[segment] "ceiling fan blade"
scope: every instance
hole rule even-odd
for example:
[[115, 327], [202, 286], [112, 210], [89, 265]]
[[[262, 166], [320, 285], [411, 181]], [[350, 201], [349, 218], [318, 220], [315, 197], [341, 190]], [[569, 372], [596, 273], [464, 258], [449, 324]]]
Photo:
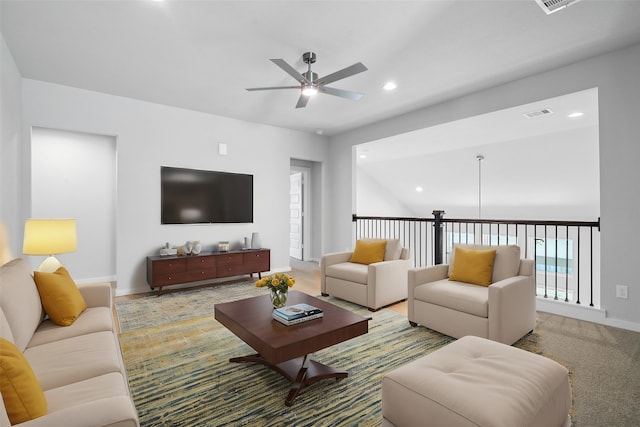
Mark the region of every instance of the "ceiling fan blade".
[[336, 81], [368, 70], [366, 66], [359, 62], [343, 69], [335, 72], [326, 76], [320, 78], [313, 83], [320, 85], [328, 84]]
[[337, 96], [344, 98], [358, 101], [357, 100], [361, 99], [364, 95], [360, 93], [339, 89], [323, 86], [319, 86], [319, 92]]
[[302, 108], [306, 107], [310, 97], [305, 95], [301, 94], [296, 105], [296, 108]]
[[250, 88], [246, 88], [247, 91], [257, 91], [270, 90], [289, 89], [300, 89], [300, 88], [299, 84], [298, 86], [290, 86], [270, 87], [264, 87]]
[[269, 59], [274, 63], [295, 79], [302, 84], [307, 83], [308, 85], [309, 81], [306, 78], [296, 71], [295, 69], [282, 59]]

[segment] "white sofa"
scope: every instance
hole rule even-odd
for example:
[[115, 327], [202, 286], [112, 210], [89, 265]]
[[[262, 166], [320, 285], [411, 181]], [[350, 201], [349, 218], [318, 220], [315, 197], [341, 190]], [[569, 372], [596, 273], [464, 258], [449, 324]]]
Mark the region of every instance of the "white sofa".
[[369, 264], [362, 264], [350, 262], [354, 251], [337, 252], [324, 255], [321, 259], [320, 266], [321, 292], [323, 296], [331, 295], [369, 308], [372, 312], [380, 308], [407, 299], [407, 272], [411, 267], [410, 252], [408, 248], [402, 248], [398, 239], [389, 239], [387, 245], [383, 261]]
[[[515, 245], [493, 246], [471, 245], [455, 245], [470, 249], [496, 249], [491, 282], [488, 287], [449, 280], [450, 266], [446, 264], [412, 269], [408, 273], [408, 320], [413, 327], [419, 324], [453, 337], [460, 338], [466, 335], [478, 336], [510, 345], [534, 329], [536, 320], [536, 301], [532, 259], [520, 259], [520, 247]], [[452, 257], [451, 264], [456, 261]]]
[[[80, 291], [88, 307], [71, 326], [57, 326], [45, 317], [41, 300], [28, 263], [20, 258], [0, 266], [0, 333], [3, 338], [13, 343], [21, 351], [34, 372], [44, 392], [47, 404], [47, 414], [38, 418], [18, 424], [25, 427], [77, 427], [84, 426], [138, 427], [140, 422], [131, 397], [112, 312], [112, 291], [109, 283], [79, 286]], [[5, 427], [11, 425], [3, 402], [0, 414], [0, 426]]]

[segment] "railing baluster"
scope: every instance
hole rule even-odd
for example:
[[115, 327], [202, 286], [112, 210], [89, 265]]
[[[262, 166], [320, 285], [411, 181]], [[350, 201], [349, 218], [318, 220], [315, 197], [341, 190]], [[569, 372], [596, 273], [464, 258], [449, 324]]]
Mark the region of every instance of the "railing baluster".
[[[544, 299], [549, 297], [550, 273], [554, 274], [554, 300], [582, 304], [582, 290], [585, 274], [589, 268], [590, 307], [599, 306], [599, 296], [594, 295], [594, 270], [597, 260], [594, 253], [594, 228], [599, 227], [599, 222], [575, 221], [506, 220], [470, 219], [452, 219], [443, 217], [444, 211], [434, 211], [434, 218], [376, 217], [360, 217], [354, 214], [355, 232], [357, 238], [399, 238], [403, 246], [412, 250], [414, 266], [426, 266], [449, 262], [450, 245], [460, 243], [496, 246], [514, 244], [509, 233], [513, 230], [516, 244], [522, 247], [525, 259], [533, 258], [534, 266], [534, 277], [537, 295], [539, 274], [544, 272], [544, 279], [540, 285], [544, 287]], [[555, 229], [555, 253], [553, 259], [553, 271], [550, 263], [548, 239]], [[564, 261], [560, 252], [560, 226], [565, 234], [562, 239], [565, 245]], [[559, 288], [563, 273], [565, 298], [559, 299]], [[582, 236], [583, 230], [588, 232], [589, 242], [585, 242]], [[539, 227], [544, 227], [544, 239], [539, 238]], [[542, 243], [543, 252], [539, 255], [538, 240]], [[577, 249], [569, 251], [573, 241], [577, 245]], [[496, 236], [493, 240], [493, 224], [496, 224]], [[530, 244], [533, 244], [533, 254], [530, 253]], [[544, 256], [544, 262], [540, 262], [539, 256]]]

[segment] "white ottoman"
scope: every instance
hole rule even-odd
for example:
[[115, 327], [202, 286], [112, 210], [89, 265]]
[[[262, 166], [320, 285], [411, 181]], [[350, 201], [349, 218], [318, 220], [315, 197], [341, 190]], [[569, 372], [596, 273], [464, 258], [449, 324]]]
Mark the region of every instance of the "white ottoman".
[[571, 426], [569, 414], [572, 400], [567, 368], [545, 357], [503, 344], [474, 336], [466, 336], [424, 357], [392, 371], [384, 376], [382, 382], [382, 404], [383, 426], [441, 426], [454, 427], [459, 426], [510, 427], [531, 426], [550, 427]]

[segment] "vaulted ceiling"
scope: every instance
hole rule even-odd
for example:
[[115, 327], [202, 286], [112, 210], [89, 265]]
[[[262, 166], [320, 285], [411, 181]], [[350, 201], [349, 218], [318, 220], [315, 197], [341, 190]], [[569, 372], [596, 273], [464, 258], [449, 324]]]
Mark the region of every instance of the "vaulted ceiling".
[[[0, 1], [1, 32], [23, 77], [303, 131], [333, 135], [466, 93], [554, 68], [640, 41], [640, 1], [586, 0], [547, 16], [534, 0], [360, 1], [55, 1]], [[305, 70], [301, 55], [308, 50], [318, 54], [313, 70], [322, 76], [361, 61], [369, 70], [330, 85], [366, 94], [359, 102], [322, 94], [311, 100], [306, 108], [295, 109], [299, 90], [248, 92], [244, 88], [260, 86], [289, 86], [297, 83], [268, 59], [281, 57], [300, 72]], [[398, 89], [387, 92], [381, 88], [388, 81], [395, 81]]]

